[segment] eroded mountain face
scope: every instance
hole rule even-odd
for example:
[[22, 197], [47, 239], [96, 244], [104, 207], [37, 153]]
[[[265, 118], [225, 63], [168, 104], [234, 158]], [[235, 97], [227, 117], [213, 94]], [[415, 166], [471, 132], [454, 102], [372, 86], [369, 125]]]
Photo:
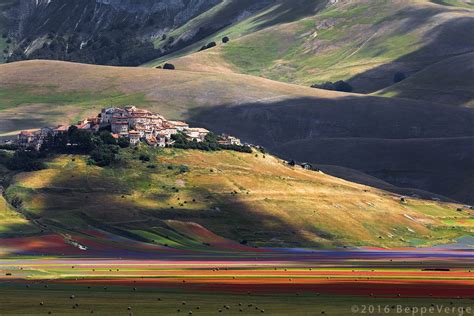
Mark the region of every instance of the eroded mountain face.
[[10, 39], [10, 45], [8, 53], [8, 61], [39, 58], [66, 60], [99, 64], [120, 65], [137, 65], [162, 55], [164, 52], [154, 48], [152, 40], [159, 38], [170, 41], [169, 49], [177, 48], [177, 43], [173, 43], [173, 39], [165, 38], [165, 34], [171, 29], [178, 27], [194, 17], [218, 4], [223, 0], [17, 0], [2, 9], [7, 22], [4, 32]]

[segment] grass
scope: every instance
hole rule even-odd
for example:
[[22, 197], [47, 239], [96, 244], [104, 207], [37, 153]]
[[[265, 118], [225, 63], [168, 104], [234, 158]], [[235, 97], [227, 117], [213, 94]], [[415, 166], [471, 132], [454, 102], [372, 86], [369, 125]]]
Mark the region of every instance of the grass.
[[[0, 78], [1, 86], [0, 91], [0, 135], [15, 133], [22, 129], [28, 129], [76, 121], [85, 116], [96, 115], [103, 106], [132, 104], [145, 107], [160, 113], [170, 119], [187, 119], [193, 109], [225, 104], [229, 102], [245, 103], [249, 100], [256, 100], [283, 95], [303, 95], [314, 93], [311, 90], [277, 83], [271, 83], [262, 79], [229, 74], [230, 75], [192, 73], [177, 71], [172, 72], [141, 68], [108, 67], [47, 61], [34, 61], [1, 65]], [[246, 91], [246, 98], [242, 98], [242, 88]], [[208, 91], [205, 96], [202, 91]]]
[[[324, 313], [330, 315], [347, 315], [351, 313], [351, 306], [356, 305], [360, 306], [371, 304], [383, 306], [397, 306], [422, 307], [430, 306], [432, 300], [420, 298], [406, 299], [368, 298], [352, 296], [317, 295], [308, 293], [303, 293], [298, 296], [289, 294], [258, 294], [250, 296], [234, 294], [191, 292], [175, 290], [143, 289], [133, 293], [129, 288], [111, 287], [105, 292], [100, 286], [88, 289], [84, 286], [49, 285], [47, 290], [38, 285], [34, 285], [27, 289], [23, 286], [11, 284], [0, 284], [0, 312], [4, 315], [36, 315], [41, 312], [47, 314], [50, 310], [53, 315], [82, 315], [91, 313], [103, 315], [120, 314], [156, 315], [157, 312], [168, 315], [188, 315], [191, 310], [193, 315], [220, 315], [219, 310], [223, 310], [222, 314], [239, 314], [239, 308], [246, 315], [262, 315], [261, 309], [265, 310], [264, 315], [312, 315]], [[436, 304], [445, 306], [462, 307], [469, 306], [469, 302], [462, 300], [455, 300], [453, 306], [447, 299], [437, 299]], [[385, 315], [398, 315], [393, 310]], [[69, 299], [72, 293], [76, 296], [74, 300]], [[225, 310], [224, 305], [228, 305], [231, 310]], [[79, 305], [76, 309], [72, 307], [75, 303]], [[442, 315], [434, 313], [431, 315]]]
[[[352, 70], [360, 65], [374, 63], [385, 63], [400, 57], [417, 48], [418, 36], [413, 33], [398, 35], [396, 31], [371, 38], [369, 36], [375, 33], [371, 30], [367, 30], [365, 35], [361, 37], [351, 29], [370, 29], [385, 19], [388, 14], [393, 14], [391, 7], [386, 1], [363, 6], [359, 5], [342, 10], [337, 7], [319, 13], [314, 17], [295, 22], [291, 24], [272, 28], [245, 37], [222, 48], [224, 60], [229, 62], [243, 73], [263, 76], [271, 79], [308, 85], [318, 82], [333, 81], [342, 79], [347, 80], [355, 74]], [[332, 27], [320, 29], [316, 25], [326, 20], [336, 20], [336, 24]], [[307, 48], [316, 44], [320, 47], [316, 52]], [[248, 67], [249, 60], [255, 63], [256, 67]], [[275, 54], [272, 47], [280, 47]], [[271, 39], [271, 43], [266, 45], [267, 39]], [[293, 71], [296, 75], [289, 75]]]
[[[403, 205], [396, 198], [378, 191], [365, 192], [363, 187], [321, 174], [287, 167], [283, 162], [271, 156], [223, 152], [212, 153], [166, 149], [161, 151], [143, 148], [137, 152], [129, 150], [122, 153], [124, 162], [115, 168], [100, 168], [87, 165], [83, 157], [62, 156], [51, 161], [48, 169], [36, 172], [20, 174], [14, 177], [12, 184], [7, 190], [7, 197], [22, 197], [25, 211], [37, 218], [58, 222], [73, 230], [86, 229], [89, 223], [80, 214], [85, 214], [96, 221], [119, 227], [161, 244], [181, 248], [202, 246], [208, 240], [201, 233], [179, 222], [195, 222], [218, 235], [237, 241], [245, 239], [256, 245], [286, 246], [291, 245], [329, 247], [340, 245], [361, 245], [398, 246], [409, 244], [411, 239], [420, 239], [423, 245], [449, 242], [468, 233], [468, 227], [460, 222], [448, 235], [443, 229], [447, 224], [443, 221], [455, 215], [460, 220], [469, 220], [469, 212], [456, 212], [456, 205], [410, 199], [410, 204]], [[137, 160], [142, 151], [152, 157], [152, 162], [144, 163]], [[179, 170], [183, 164], [190, 170], [184, 173]]]
[[[280, 81], [305, 85], [330, 81], [353, 79], [357, 92], [373, 92], [391, 85], [394, 71], [381, 66], [396, 62], [393, 67], [414, 72], [424, 68], [431, 63], [450, 57], [454, 50], [464, 53], [465, 49], [454, 49], [446, 38], [463, 40], [457, 32], [434, 43], [428, 43], [426, 35], [434, 29], [449, 32], [449, 26], [458, 16], [451, 16], [449, 21], [440, 22], [435, 26], [424, 24], [424, 20], [434, 19], [439, 12], [428, 8], [426, 2], [420, 1], [399, 5], [390, 1], [372, 1], [365, 4], [339, 4], [331, 6], [308, 17], [300, 17], [280, 23], [266, 25], [269, 13], [260, 12], [229, 27], [218, 34], [212, 36], [207, 40], [214, 40], [224, 35], [231, 35], [231, 43], [197, 54], [187, 50], [162, 58], [161, 62], [168, 59], [180, 69], [196, 71], [230, 71], [259, 76]], [[437, 60], [429, 61], [423, 55], [424, 49], [430, 45], [441, 51], [446, 46], [445, 53], [441, 53]], [[219, 61], [221, 66], [209, 67], [209, 60]], [[450, 14], [451, 7], [447, 6], [443, 9], [446, 16]], [[461, 5], [468, 7], [473, 5], [456, 1]], [[426, 49], [426, 54], [433, 49]], [[464, 11], [466, 17], [470, 14]]]
[[36, 233], [40, 231], [20, 214], [12, 209], [2, 196], [0, 196], [0, 236], [5, 235], [10, 235], [8, 236]]
[[[124, 105], [129, 104], [146, 105], [147, 102], [143, 93], [135, 93], [125, 94], [121, 92], [110, 89], [106, 91], [81, 90], [65, 91], [58, 91], [58, 87], [51, 85], [47, 86], [17, 85], [13, 84], [0, 88], [0, 112], [9, 113], [17, 113], [18, 109], [22, 109], [26, 112], [30, 112], [22, 121], [15, 124], [18, 129], [23, 125], [28, 128], [37, 128], [46, 125], [45, 121], [52, 122], [49, 124], [71, 123], [75, 122], [93, 113], [99, 112], [101, 108], [109, 106], [111, 104], [120, 104]], [[9, 125], [5, 123], [4, 127], [7, 131], [0, 127], [0, 133], [10, 131]], [[38, 108], [42, 109], [41, 113], [35, 112]], [[68, 111], [66, 119], [64, 117], [64, 111]], [[14, 119], [21, 119], [20, 115]]]
[[57, 91], [57, 87], [51, 86], [37, 87], [39, 86], [28, 86], [16, 85], [12, 87], [2, 87], [0, 90], [0, 97], [2, 100], [0, 107], [0, 111], [17, 107], [21, 105], [37, 104], [64, 105], [72, 105], [86, 108], [94, 105], [103, 106], [111, 104], [124, 104], [131, 103], [146, 104], [143, 95], [138, 94], [124, 95], [123, 93], [111, 91], [103, 91], [97, 92], [88, 90], [80, 91]]
[[474, 6], [474, 2], [471, 0], [464, 1], [460, 0], [431, 0], [431, 2], [441, 5], [457, 7], [466, 8], [470, 8], [471, 10]]

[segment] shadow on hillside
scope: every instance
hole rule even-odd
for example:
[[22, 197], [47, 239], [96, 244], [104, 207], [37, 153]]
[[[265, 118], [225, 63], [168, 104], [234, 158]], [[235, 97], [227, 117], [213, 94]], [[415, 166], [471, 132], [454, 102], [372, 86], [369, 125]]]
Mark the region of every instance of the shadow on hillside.
[[[309, 239], [301, 230], [303, 229], [330, 241], [333, 236], [310, 225], [306, 227], [297, 227], [279, 217], [262, 212], [257, 208], [248, 206], [244, 199], [246, 192], [232, 193], [229, 188], [229, 193], [214, 193], [202, 187], [194, 187], [189, 189], [193, 196], [186, 201], [182, 200], [176, 201], [176, 194], [165, 194], [153, 195], [158, 200], [165, 201], [172, 198], [169, 206], [157, 207], [147, 206], [133, 200], [132, 194], [137, 188], [133, 189], [122, 181], [109, 178], [106, 187], [102, 181], [92, 179], [85, 174], [78, 174], [68, 179], [61, 176], [53, 178], [46, 189], [36, 190], [32, 197], [36, 202], [41, 201], [41, 207], [36, 209], [34, 214], [38, 221], [47, 226], [66, 230], [83, 231], [89, 228], [98, 228], [119, 235], [139, 241], [148, 241], [142, 236], [129, 231], [132, 230], [142, 230], [146, 231], [156, 227], [171, 228], [166, 224], [166, 220], [173, 220], [198, 223], [215, 234], [237, 242], [247, 241], [249, 245], [308, 247], [321, 247], [320, 243]], [[207, 206], [202, 209], [185, 208], [192, 203], [203, 203]], [[336, 240], [331, 245], [339, 245]]]
[[262, 29], [273, 26], [279, 24], [287, 23], [297, 21], [304, 18], [315, 14], [319, 9], [324, 9], [325, 4], [329, 1], [325, 0], [283, 0], [280, 4], [276, 5], [273, 9], [261, 16], [260, 16], [254, 20], [259, 24], [258, 29]]
[[[298, 98], [266, 103], [254, 103], [239, 105], [225, 105], [196, 110], [189, 114], [193, 123], [198, 126], [204, 126], [218, 133], [224, 132], [238, 136], [247, 142], [263, 146], [272, 152], [285, 158], [328, 165], [337, 165], [358, 170], [381, 179], [396, 186], [415, 188], [449, 196], [455, 184], [464, 183], [467, 172], [474, 169], [474, 110], [426, 103], [375, 97], [346, 96], [332, 99], [316, 98]], [[466, 197], [465, 201], [473, 201], [472, 197]]]
[[[391, 62], [369, 70], [348, 80], [355, 89], [355, 92], [370, 93], [386, 88], [394, 84], [394, 75], [398, 72], [402, 72], [409, 76], [421, 70], [442, 60], [474, 51], [474, 42], [468, 40], [472, 35], [472, 29], [474, 29], [474, 17], [460, 17], [443, 23], [430, 30], [422, 39], [426, 45]], [[433, 19], [444, 10], [433, 8], [428, 8], [418, 9], [408, 8], [399, 13], [400, 19], [404, 18], [405, 21], [397, 30], [391, 31], [402, 36], [408, 32], [430, 23], [430, 19]], [[460, 79], [456, 77], [458, 70], [447, 67], [447, 74], [432, 74], [439, 77], [447, 76], [451, 76], [455, 82]], [[449, 99], [449, 104], [456, 105], [464, 104], [467, 101], [463, 98], [457, 100], [455, 95]], [[380, 54], [385, 53], [385, 50], [375, 51], [372, 52], [374, 59]], [[473, 77], [462, 78], [474, 84]], [[402, 89], [398, 97], [406, 97]], [[446, 88], [454, 89], [455, 85]], [[443, 91], [443, 86], [438, 88]], [[457, 93], [452, 90], [452, 94]], [[392, 18], [396, 19], [397, 15]]]

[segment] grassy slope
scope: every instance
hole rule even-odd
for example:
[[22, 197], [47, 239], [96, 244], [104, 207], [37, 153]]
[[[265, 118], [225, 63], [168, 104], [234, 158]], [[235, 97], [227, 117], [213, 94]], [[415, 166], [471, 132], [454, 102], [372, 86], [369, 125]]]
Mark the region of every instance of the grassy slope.
[[0, 196], [0, 234], [8, 233], [15, 234], [25, 234], [37, 232], [39, 231], [23, 217], [19, 214], [11, 209], [11, 208], [2, 196]]
[[254, 101], [309, 96], [331, 97], [341, 95], [333, 92], [319, 91], [258, 78], [234, 74], [210, 74], [137, 68], [108, 67], [48, 61], [32, 61], [0, 65], [0, 135], [7, 133], [16, 133], [18, 130], [74, 121], [87, 115], [95, 114], [104, 106], [134, 104], [159, 111], [169, 118], [188, 118], [192, 109], [228, 104], [241, 104]]
[[[213, 49], [172, 60], [180, 69], [187, 69], [195, 71], [222, 71], [222, 69], [260, 76], [282, 81], [308, 85], [329, 80], [351, 79], [352, 84], [361, 92], [372, 92], [392, 84], [393, 75], [397, 70], [412, 74], [434, 63], [454, 55], [472, 51], [474, 47], [464, 40], [469, 36], [474, 23], [473, 11], [466, 8], [438, 5], [425, 1], [405, 1], [361, 1], [354, 3], [340, 3], [310, 17], [302, 18], [290, 23], [276, 24], [270, 27], [261, 29], [263, 14], [253, 16], [218, 34], [217, 39], [224, 34], [232, 34], [236, 38], [242, 35], [247, 35]], [[465, 77], [465, 81], [472, 82], [469, 77]], [[456, 95], [449, 96], [455, 101]], [[214, 70], [214, 64], [219, 64]]]
[[[311, 246], [370, 245], [389, 246], [435, 244], [467, 234], [473, 223], [468, 211], [456, 212], [456, 205], [410, 199], [406, 204], [401, 203], [397, 196], [314, 172], [286, 166], [282, 161], [268, 155], [227, 152], [210, 153], [195, 151], [171, 150], [156, 150], [141, 148], [152, 156], [152, 162], [144, 164], [138, 160], [140, 152], [128, 151], [123, 154], [128, 164], [115, 168], [102, 168], [87, 166], [82, 157], [64, 156], [51, 161], [47, 170], [16, 175], [6, 195], [22, 197], [25, 211], [41, 220], [57, 221], [71, 229], [86, 229], [89, 218], [125, 229], [159, 236], [165, 222], [179, 232], [187, 226], [173, 224], [170, 220], [199, 223], [216, 234], [235, 240], [246, 239], [257, 245], [300, 245]], [[184, 173], [178, 171], [181, 165], [187, 165], [191, 171]], [[156, 169], [146, 168], [150, 164], [157, 165]], [[152, 238], [162, 243], [157, 236]]]
[[[188, 55], [197, 51], [203, 46], [212, 41], [220, 44], [222, 39], [225, 36], [235, 39], [267, 27], [290, 21], [294, 21], [310, 15], [323, 7], [327, 1], [323, 0], [274, 0], [270, 1], [259, 11], [254, 8], [255, 4], [250, 0], [225, 0], [221, 4], [193, 19], [181, 27], [172, 31], [169, 35], [175, 38], [186, 38], [189, 34], [193, 34], [200, 28], [207, 29], [211, 29], [219, 26], [224, 28], [181, 50], [153, 61], [149, 62], [146, 66], [155, 66], [160, 64], [167, 60]], [[158, 47], [163, 46], [165, 42], [158, 40], [154, 43]]]
[[[283, 154], [287, 157], [327, 164], [334, 164], [342, 158], [347, 158], [343, 166], [366, 171], [378, 171], [367, 167], [367, 163], [374, 160], [365, 157], [377, 154], [379, 158], [376, 164], [382, 170], [410, 170], [417, 165], [420, 157], [436, 157], [422, 167], [428, 172], [410, 178], [410, 173], [403, 175], [403, 186], [422, 188], [426, 190], [443, 186], [437, 193], [459, 197], [468, 196], [453, 191], [468, 192], [460, 188], [454, 190], [459, 184], [469, 182], [463, 178], [472, 167], [463, 155], [451, 155], [456, 152], [469, 153], [471, 146], [466, 147], [467, 141], [455, 143], [460, 145], [447, 151], [443, 141], [437, 138], [472, 136], [472, 113], [468, 110], [434, 105], [430, 102], [416, 102], [400, 99], [339, 93], [286, 84], [250, 76], [228, 73], [206, 73], [179, 71], [170, 71], [142, 68], [119, 68], [46, 61], [33, 61], [0, 65], [0, 135], [15, 134], [19, 130], [69, 122], [88, 115], [95, 115], [101, 107], [108, 105], [123, 105], [131, 103], [157, 111], [172, 119], [186, 119], [198, 126], [205, 126], [217, 132], [226, 132], [234, 134], [249, 142], [264, 145], [276, 153]], [[401, 164], [391, 164], [392, 159], [401, 155], [377, 151], [387, 138], [394, 139], [425, 138], [424, 143], [430, 142], [429, 151], [424, 147], [410, 145], [412, 152], [402, 157]], [[373, 142], [357, 150], [361, 155], [350, 154], [342, 156], [326, 138], [346, 137], [346, 143], [342, 144], [342, 149], [349, 149], [361, 137], [371, 138]], [[305, 145], [298, 147], [297, 156], [287, 149], [293, 143], [304, 139]], [[393, 152], [403, 151], [411, 141], [394, 143]], [[398, 185], [397, 178], [390, 175], [385, 180]], [[326, 137], [325, 142], [316, 141], [320, 137]], [[454, 167], [448, 170], [447, 165]]]
[[[471, 53], [447, 59], [433, 65], [417, 73], [405, 80], [386, 89], [379, 91], [377, 94], [385, 96], [415, 99], [421, 99], [439, 103], [452, 104], [456, 105], [461, 104], [465, 106], [474, 107], [474, 87], [473, 83], [474, 77], [474, 65], [472, 61], [474, 58], [474, 53]], [[452, 97], [456, 94], [456, 100]]]

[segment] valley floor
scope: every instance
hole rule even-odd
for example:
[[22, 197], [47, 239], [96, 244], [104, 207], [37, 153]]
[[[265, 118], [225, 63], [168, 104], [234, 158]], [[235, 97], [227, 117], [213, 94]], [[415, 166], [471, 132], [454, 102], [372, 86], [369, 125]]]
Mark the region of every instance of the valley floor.
[[465, 250], [433, 249], [418, 250], [410, 249], [389, 250], [367, 249], [334, 251], [284, 250], [265, 249], [258, 252], [196, 253], [167, 254], [157, 253], [153, 259], [91, 258], [80, 257], [74, 258], [21, 257], [0, 259], [0, 315], [82, 315], [94, 313], [100, 315], [258, 315], [264, 313], [270, 315], [354, 315], [361, 314], [384, 315], [421, 315], [422, 310], [434, 307], [431, 315], [447, 315], [446, 308], [455, 315], [464, 311], [468, 316], [473, 307], [474, 272], [470, 271], [474, 262], [474, 253]]

